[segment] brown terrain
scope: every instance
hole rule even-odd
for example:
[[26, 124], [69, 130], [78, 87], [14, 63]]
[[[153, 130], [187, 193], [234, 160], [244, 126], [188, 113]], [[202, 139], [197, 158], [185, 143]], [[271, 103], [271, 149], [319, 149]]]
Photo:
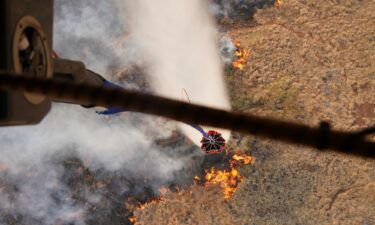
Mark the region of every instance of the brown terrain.
[[[285, 0], [280, 7], [275, 7], [259, 10], [255, 13], [253, 21], [229, 27], [227, 32], [244, 47], [250, 49], [250, 57], [244, 70], [227, 70], [226, 77], [232, 100], [233, 108], [237, 111], [295, 121], [314, 126], [318, 125], [321, 120], [329, 121], [335, 129], [353, 131], [375, 124], [375, 0]], [[168, 192], [161, 202], [151, 203], [144, 209], [138, 209], [135, 214], [139, 224], [156, 225], [164, 224], [225, 225], [239, 224], [244, 225], [298, 224], [303, 225], [347, 224], [360, 225], [375, 225], [375, 161], [332, 153], [322, 153], [309, 148], [290, 145], [235, 133], [232, 137], [230, 145], [235, 151], [244, 152], [256, 158], [255, 164], [245, 166], [240, 170], [244, 178], [237, 191], [231, 199], [225, 201], [218, 187], [207, 188], [196, 186], [179, 193]]]

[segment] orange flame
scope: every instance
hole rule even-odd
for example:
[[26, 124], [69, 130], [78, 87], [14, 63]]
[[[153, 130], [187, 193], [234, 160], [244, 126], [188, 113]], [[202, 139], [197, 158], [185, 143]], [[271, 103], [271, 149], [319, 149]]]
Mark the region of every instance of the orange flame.
[[247, 59], [248, 59], [250, 55], [250, 51], [242, 47], [239, 41], [235, 41], [235, 45], [236, 49], [235, 53], [236, 59], [233, 63], [232, 61], [232, 66], [241, 70], [243, 70], [247, 63]]
[[244, 166], [245, 165], [252, 163], [252, 162], [254, 159], [255, 158], [250, 156], [244, 155], [239, 155], [235, 154], [232, 158], [234, 159], [232, 160], [243, 162]]
[[205, 177], [206, 181], [205, 186], [207, 187], [214, 184], [219, 184], [223, 190], [223, 194], [225, 199], [229, 199], [235, 192], [237, 189], [238, 185], [243, 179], [243, 178], [240, 174], [237, 168], [240, 164], [244, 165], [252, 163], [254, 159], [253, 157], [242, 154], [234, 154], [230, 162], [230, 168], [227, 172], [227, 170], [222, 171], [213, 169], [206, 171], [206, 173]]
[[163, 187], [159, 189], [159, 197], [153, 199], [148, 202], [142, 204], [140, 203], [139, 202], [137, 208], [142, 210], [146, 208], [153, 203], [163, 202], [164, 200], [164, 196], [170, 191], [167, 187]]
[[[222, 189], [224, 199], [228, 199], [232, 197], [236, 190], [239, 184], [243, 179], [238, 169], [240, 166], [250, 164], [254, 162], [255, 158], [247, 155], [243, 153], [239, 153], [233, 155], [229, 163], [230, 165], [228, 170], [217, 170], [213, 168], [210, 170], [206, 171], [205, 177], [205, 181], [204, 186], [208, 187], [212, 185], [219, 185]], [[170, 189], [166, 188], [167, 187], [162, 187], [159, 191], [160, 197], [154, 199], [148, 202], [143, 204], [139, 204], [137, 208], [142, 210], [148, 207], [154, 203], [159, 203], [165, 201], [166, 194], [170, 193]], [[140, 224], [140, 223], [135, 216], [131, 216], [128, 220], [134, 224]], [[199, 181], [202, 179], [196, 175], [194, 178], [195, 181]], [[181, 191], [177, 190], [177, 192], [179, 195], [187, 191], [185, 190]], [[191, 189], [189, 192], [191, 193]]]
[[281, 7], [282, 3], [283, 3], [282, 0], [275, 0], [274, 5], [274, 6], [278, 8]]
[[135, 216], [132, 216], [127, 219], [132, 223], [135, 224], [137, 223], [137, 220]]

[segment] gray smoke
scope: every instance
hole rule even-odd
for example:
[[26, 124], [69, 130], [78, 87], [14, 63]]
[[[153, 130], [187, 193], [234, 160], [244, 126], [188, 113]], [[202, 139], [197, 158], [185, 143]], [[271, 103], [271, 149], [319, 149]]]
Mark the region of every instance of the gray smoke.
[[[96, 115], [95, 110], [86, 109], [76, 106], [54, 104], [51, 113], [37, 126], [28, 126], [0, 128], [0, 224], [84, 224], [89, 217], [87, 213], [88, 205], [100, 201], [105, 197], [100, 193], [94, 193], [86, 186], [87, 192], [79, 196], [85, 199], [85, 204], [72, 198], [72, 190], [64, 180], [67, 176], [66, 168], [61, 163], [65, 158], [74, 157], [80, 158], [84, 166], [93, 171], [108, 171], [119, 174], [123, 177], [132, 177], [147, 178], [151, 181], [150, 186], [153, 192], [157, 192], [158, 188], [175, 180], [175, 172], [181, 170], [187, 158], [201, 153], [195, 152], [177, 158], [170, 155], [167, 150], [155, 144], [154, 140], [169, 137], [176, 128], [174, 123], [162, 119], [135, 113], [126, 113], [118, 116], [108, 117]], [[106, 76], [110, 75], [114, 70], [123, 68], [139, 59], [134, 45], [126, 40], [126, 29], [121, 21], [114, 1], [84, 0], [79, 1], [71, 0], [57, 0], [55, 9], [54, 46], [60, 56], [85, 62], [86, 66]], [[132, 189], [137, 190], [137, 184], [124, 182], [116, 189], [120, 194]]]
[[[164, 154], [162, 150], [153, 144], [154, 139], [169, 136], [172, 129], [160, 124], [167, 122], [150, 117], [140, 119], [135, 115], [120, 116], [112, 118], [100, 117], [92, 111], [74, 106], [59, 105], [55, 104], [53, 110], [42, 123], [36, 126], [7, 128], [0, 129], [1, 156], [0, 163], [4, 169], [0, 174], [11, 179], [8, 182], [16, 186], [17, 191], [11, 191], [11, 197], [8, 191], [0, 191], [0, 211], [11, 212], [15, 214], [27, 215], [38, 220], [43, 224], [54, 224], [60, 221], [68, 222], [73, 220], [77, 224], [83, 224], [83, 218], [75, 215], [78, 213], [83, 214], [86, 210], [85, 206], [73, 204], [70, 191], [61, 180], [65, 171], [56, 160], [70, 156], [73, 152], [83, 160], [85, 165], [93, 171], [104, 169], [110, 171], [124, 173], [129, 176], [149, 177], [155, 180], [160, 184], [167, 183], [174, 179], [173, 173], [181, 169], [184, 163], [184, 158], [177, 159]], [[89, 191], [84, 198], [93, 199]], [[138, 120], [141, 124], [135, 124], [132, 120]], [[129, 188], [125, 185], [121, 187], [125, 190]], [[164, 128], [157, 130], [153, 127]], [[155, 184], [155, 188], [161, 187]]]
[[221, 60], [222, 61], [224, 65], [229, 65], [236, 59], [235, 52], [237, 50], [231, 38], [227, 35], [223, 34], [220, 39], [218, 44], [220, 52]]
[[[136, 113], [125, 113], [118, 116], [107, 117], [97, 115], [93, 109], [86, 109], [76, 106], [54, 104], [51, 112], [39, 125], [31, 126], [0, 128], [0, 224], [86, 224], [88, 220], [93, 220], [88, 224], [101, 224], [88, 213], [96, 203], [105, 201], [106, 197], [103, 192], [93, 191], [89, 185], [73, 179], [78, 171], [85, 174], [80, 165], [73, 171], [63, 164], [70, 158], [78, 158], [82, 167], [103, 176], [116, 177], [115, 181], [108, 181], [119, 197], [128, 192], [142, 193], [149, 190], [140, 184], [146, 177], [152, 193], [162, 186], [183, 178], [175, 173], [184, 169], [187, 161], [203, 156], [199, 151], [186, 151], [186, 146], [175, 146], [172, 150], [155, 144], [155, 140], [170, 137], [173, 131], [177, 129], [176, 122]], [[182, 100], [181, 92], [182, 88], [186, 90], [192, 102], [221, 108], [229, 109], [229, 103], [222, 78], [219, 51], [216, 46], [218, 39], [214, 24], [206, 10], [207, 6], [198, 0], [181, 1], [169, 0], [150, 1], [92, 0], [55, 0], [54, 48], [61, 57], [82, 61], [91, 69], [109, 78], [129, 65], [140, 64], [146, 68], [155, 93]], [[184, 127], [185, 132], [196, 141], [200, 138], [192, 128]], [[138, 84], [120, 83], [127, 87], [134, 87]], [[108, 214], [115, 209], [108, 206]], [[142, 181], [127, 182], [134, 178]], [[72, 183], [78, 187], [72, 188]]]
[[[17, 218], [22, 219], [25, 224], [55, 224], [60, 221], [69, 222], [73, 222], [76, 224], [84, 224], [83, 217], [79, 216], [84, 213], [84, 205], [73, 204], [70, 191], [61, 181], [62, 168], [55, 165], [51, 165], [47, 162], [42, 162], [47, 164], [31, 165], [21, 169], [19, 164], [18, 167], [17, 174], [8, 175], [9, 182], [16, 184], [16, 190], [2, 190], [5, 192], [0, 195], [1, 211], [11, 212], [10, 216], [17, 220]], [[15, 171], [10, 170], [11, 173]]]
[[232, 20], [241, 19], [251, 19], [256, 10], [273, 6], [275, 0], [211, 0], [210, 8], [210, 12], [214, 15], [219, 19], [223, 18]]
[[83, 61], [89, 68], [102, 75], [107, 75], [111, 72], [110, 69], [122, 69], [127, 65], [135, 62], [141, 58], [136, 47], [127, 38], [128, 33], [119, 11], [116, 5], [121, 0], [110, 0], [106, 1], [92, 0], [81, 0], [77, 1], [69, 0], [56, 0], [55, 5], [54, 36], [54, 42], [55, 50], [63, 57]]
[[[230, 106], [222, 74], [222, 65], [220, 59], [220, 53], [217, 46], [218, 39], [218, 35], [213, 19], [208, 12], [208, 6], [204, 0], [161, 0], [155, 1], [139, 0], [137, 1], [125, 1], [127, 4], [119, 4], [119, 8], [122, 8], [126, 17], [131, 34], [131, 38], [139, 47], [140, 51], [145, 57], [145, 59], [148, 64], [147, 71], [155, 90], [157, 94], [174, 99], [181, 100], [187, 100], [187, 97], [193, 103], [229, 110]], [[202, 137], [196, 130], [184, 124], [179, 124], [186, 135], [198, 145]], [[229, 131], [219, 130], [225, 139], [229, 138]], [[188, 97], [182, 91], [182, 90], [186, 90]]]

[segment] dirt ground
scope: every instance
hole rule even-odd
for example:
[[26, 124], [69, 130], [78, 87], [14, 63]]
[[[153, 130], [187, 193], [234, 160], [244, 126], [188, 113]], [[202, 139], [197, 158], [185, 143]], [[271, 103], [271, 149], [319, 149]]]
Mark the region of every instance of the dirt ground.
[[[334, 129], [353, 130], [364, 128], [375, 123], [375, 0], [285, 0], [280, 8], [275, 7], [259, 10], [254, 16], [254, 21], [250, 23], [238, 24], [227, 31], [232, 37], [251, 51], [247, 67], [242, 71], [227, 70], [226, 77], [232, 100], [233, 108], [238, 111], [296, 121], [315, 126], [322, 120], [330, 121]], [[255, 165], [242, 168], [244, 180], [232, 199], [224, 201], [218, 189], [203, 190], [200, 186], [178, 194], [168, 193], [162, 203], [149, 205], [146, 209], [136, 211], [135, 215], [141, 224], [204, 224], [279, 225], [285, 224], [314, 225], [337, 224], [370, 225], [375, 224], [375, 161], [330, 153], [320, 153], [312, 149], [296, 146], [287, 145], [277, 142], [239, 134], [233, 134], [231, 145], [237, 151], [245, 152], [256, 157]]]

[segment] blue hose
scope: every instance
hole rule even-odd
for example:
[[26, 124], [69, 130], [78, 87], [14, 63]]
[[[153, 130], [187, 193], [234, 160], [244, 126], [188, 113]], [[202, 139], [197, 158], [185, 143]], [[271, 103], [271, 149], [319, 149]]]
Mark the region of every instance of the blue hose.
[[[127, 110], [123, 108], [113, 107], [109, 107], [111, 108], [108, 108], [104, 111], [96, 112], [97, 114], [104, 115], [112, 115], [123, 112], [126, 112]], [[122, 87], [118, 85], [105, 80], [103, 86], [103, 87], [111, 89], [123, 89]], [[208, 136], [206, 132], [198, 125], [194, 124], [190, 124], [186, 123], [188, 125], [189, 125], [201, 133], [204, 137], [208, 138]]]

